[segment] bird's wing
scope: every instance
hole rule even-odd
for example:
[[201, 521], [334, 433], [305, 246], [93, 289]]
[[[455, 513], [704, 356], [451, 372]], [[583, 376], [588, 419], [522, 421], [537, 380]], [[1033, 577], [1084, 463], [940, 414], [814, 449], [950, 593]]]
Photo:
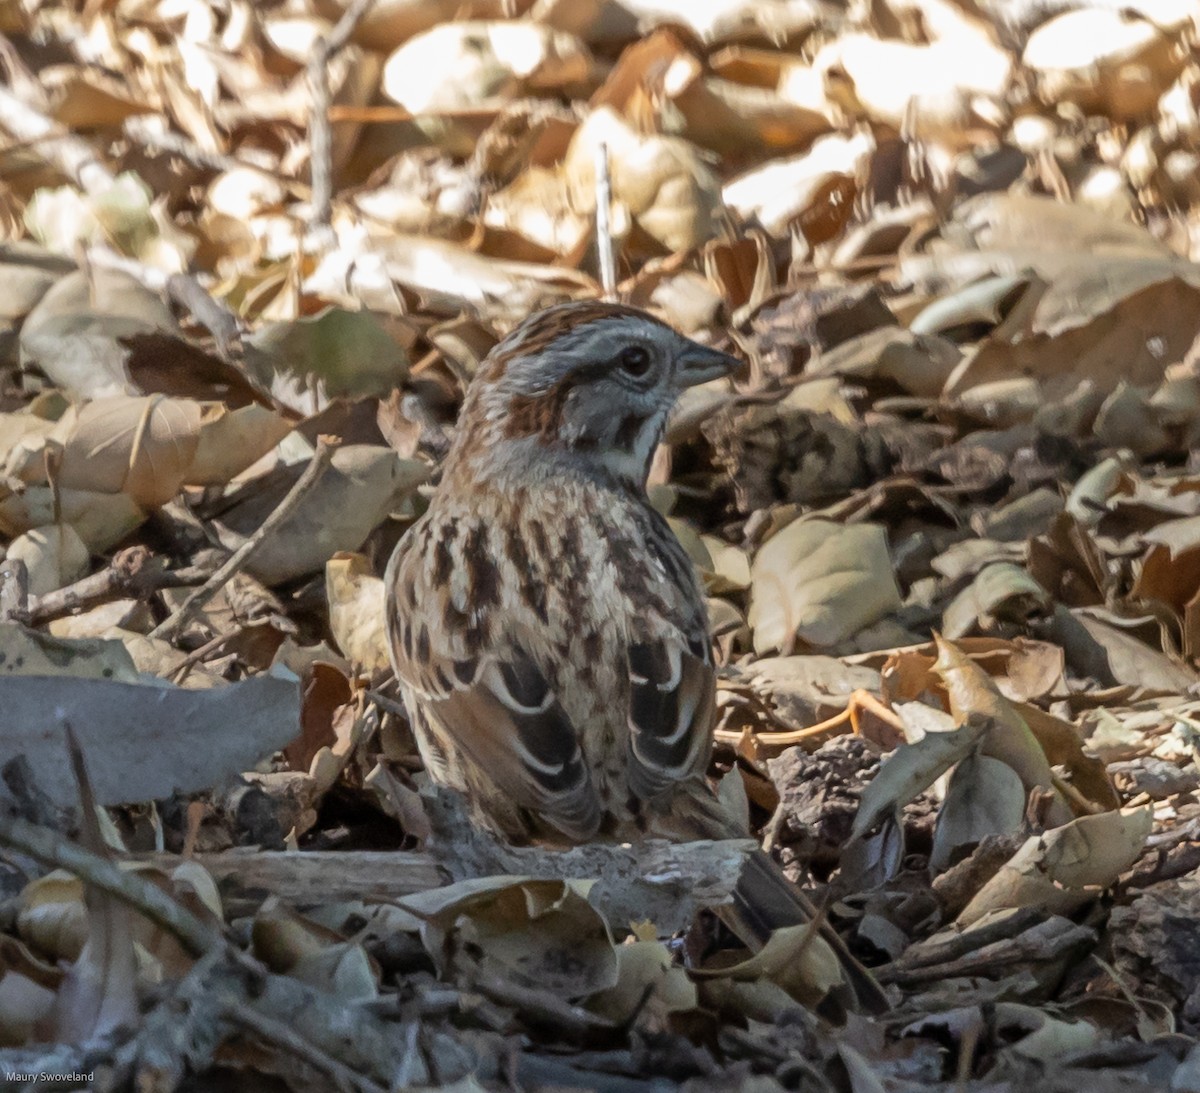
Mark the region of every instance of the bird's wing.
[[650, 801], [681, 782], [704, 774], [711, 751], [715, 712], [716, 679], [712, 664], [707, 619], [691, 561], [662, 517], [647, 509], [642, 535], [647, 555], [656, 561], [640, 570], [641, 587], [630, 587], [630, 601], [654, 606], [633, 614], [628, 623], [627, 648], [630, 684], [628, 781], [633, 794]]
[[462, 624], [433, 626], [405, 606], [397, 583], [406, 580], [404, 559], [399, 555], [387, 578], [387, 634], [395, 672], [411, 701], [418, 705], [435, 750], [444, 750], [443, 736], [514, 808], [527, 809], [576, 842], [593, 837], [601, 823], [601, 806], [575, 728], [544, 675], [513, 634], [501, 626], [482, 626], [478, 617], [459, 616]]
[[655, 640], [630, 642], [628, 649], [631, 695], [629, 714], [629, 757], [628, 780], [631, 791], [641, 799], [652, 799], [698, 773], [702, 773], [711, 750], [715, 692], [715, 676], [711, 665], [668, 635]]

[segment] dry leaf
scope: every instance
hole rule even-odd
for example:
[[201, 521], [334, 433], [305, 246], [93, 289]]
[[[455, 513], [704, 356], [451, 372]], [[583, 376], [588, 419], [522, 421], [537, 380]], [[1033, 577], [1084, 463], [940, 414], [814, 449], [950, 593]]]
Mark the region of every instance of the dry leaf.
[[401, 907], [423, 919], [422, 940], [439, 968], [445, 969], [454, 951], [465, 945], [476, 951], [484, 969], [523, 985], [540, 988], [564, 998], [577, 998], [612, 988], [618, 980], [617, 958], [605, 921], [586, 899], [590, 882], [494, 877], [467, 881], [400, 900]]
[[326, 591], [331, 631], [340, 650], [357, 666], [368, 674], [389, 667], [388, 644], [384, 628], [384, 613], [386, 593], [383, 581], [374, 575], [368, 559], [360, 554], [338, 552], [328, 561], [325, 568]]
[[64, 587], [81, 577], [89, 570], [90, 552], [80, 537], [69, 523], [36, 528], [16, 537], [8, 546], [6, 558], [20, 561], [26, 566], [30, 594], [40, 596]]
[[276, 671], [211, 690], [188, 690], [157, 684], [65, 677], [11, 676], [6, 684], [6, 701], [0, 709], [0, 752], [25, 754], [37, 786], [60, 805], [75, 804], [76, 788], [62, 775], [66, 756], [63, 723], [70, 723], [79, 735], [98, 803], [105, 805], [140, 802], [210, 787], [222, 778], [240, 772], [291, 740], [299, 731], [299, 682], [287, 671]]
[[141, 398], [115, 397], [100, 399], [82, 406], [73, 422], [66, 418], [60, 425], [64, 448], [56, 480], [62, 487], [93, 492], [124, 493], [142, 508], [154, 508], [172, 499], [186, 480], [197, 451], [204, 408], [199, 402], [155, 396]]
[[444, 23], [410, 39], [389, 57], [383, 70], [382, 85], [385, 95], [417, 116], [466, 108], [476, 109], [490, 100], [507, 100], [532, 91], [556, 91], [586, 79], [592, 64], [587, 49], [570, 35], [530, 22], [460, 22]]
[[749, 621], [753, 628], [755, 649], [760, 653], [790, 647], [796, 637], [818, 647], [834, 645], [900, 606], [901, 598], [893, 576], [884, 528], [872, 524], [840, 525], [817, 519], [797, 520], [767, 542], [757, 553], [751, 568], [751, 599]]
[[957, 919], [958, 925], [969, 925], [990, 912], [1003, 908], [1036, 907], [1048, 913], [1069, 914], [1097, 896], [1136, 861], [1151, 830], [1151, 810], [1142, 808], [1082, 817], [1043, 835], [1031, 837], [1010, 861], [979, 891]]
[[[356, 551], [399, 501], [426, 478], [429, 468], [420, 461], [402, 459], [389, 449], [364, 445], [346, 445], [335, 450], [330, 467], [272, 537], [268, 538], [252, 558], [247, 570], [269, 587], [319, 569], [338, 551]], [[221, 513], [222, 533], [232, 548], [257, 529], [304, 468], [291, 466], [274, 477], [269, 490], [256, 481], [236, 493], [232, 505]]]

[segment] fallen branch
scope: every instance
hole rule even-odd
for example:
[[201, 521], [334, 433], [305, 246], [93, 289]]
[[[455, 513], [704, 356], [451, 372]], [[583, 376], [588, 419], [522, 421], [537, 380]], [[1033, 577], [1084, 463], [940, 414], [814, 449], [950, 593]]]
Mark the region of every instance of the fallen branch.
[[[627, 846], [599, 843], [561, 851], [539, 847], [511, 847], [490, 841], [482, 835], [465, 841], [438, 839], [432, 851], [229, 851], [192, 857], [223, 887], [230, 885], [244, 892], [269, 892], [288, 902], [307, 906], [353, 899], [387, 903], [455, 881], [498, 875], [562, 879], [596, 879], [588, 898], [616, 929], [622, 929], [630, 922], [650, 918], [667, 934], [688, 926], [699, 908], [728, 904], [748, 855], [757, 847], [752, 839], [674, 843], [658, 840]], [[176, 855], [154, 854], [140, 858], [168, 871], [184, 860]]]
[[[442, 886], [447, 882], [447, 876], [434, 857], [426, 853], [402, 851], [322, 851], [322, 852], [254, 850], [192, 855], [191, 859], [206, 869], [221, 886], [229, 884], [243, 891], [257, 890], [269, 892], [288, 902], [314, 904], [352, 899], [387, 902]], [[153, 854], [143, 858], [168, 871], [185, 860], [177, 855]]]
[[199, 585], [213, 574], [209, 567], [188, 567], [172, 570], [165, 568], [165, 561], [140, 544], [118, 552], [106, 568], [65, 587], [31, 599], [21, 620], [36, 625], [114, 600], [126, 598], [144, 599], [163, 589]]
[[216, 571], [202, 586], [189, 596], [179, 608], [150, 633], [150, 637], [170, 641], [203, 608], [230, 579], [246, 565], [261, 546], [292, 514], [301, 502], [316, 485], [330, 464], [339, 440], [320, 436], [315, 453], [303, 473], [288, 493], [262, 524]]

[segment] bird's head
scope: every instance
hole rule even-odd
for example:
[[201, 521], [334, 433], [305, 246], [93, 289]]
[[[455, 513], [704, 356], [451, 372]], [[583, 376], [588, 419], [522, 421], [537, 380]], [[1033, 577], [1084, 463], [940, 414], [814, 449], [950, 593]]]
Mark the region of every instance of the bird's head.
[[452, 458], [470, 458], [478, 474], [490, 458], [497, 467], [552, 466], [565, 460], [587, 470], [602, 471], [628, 484], [643, 488], [653, 453], [663, 434], [670, 411], [683, 389], [730, 374], [740, 363], [736, 358], [688, 339], [643, 311], [618, 304], [590, 301], [558, 305], [530, 317], [497, 345], [479, 368], [464, 405]]

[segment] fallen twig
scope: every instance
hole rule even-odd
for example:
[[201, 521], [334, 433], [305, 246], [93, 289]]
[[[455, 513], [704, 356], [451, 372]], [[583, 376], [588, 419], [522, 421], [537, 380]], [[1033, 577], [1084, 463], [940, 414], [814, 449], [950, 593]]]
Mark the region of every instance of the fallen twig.
[[608, 150], [605, 142], [600, 142], [595, 151], [596, 209], [596, 242], [600, 279], [604, 298], [613, 301], [616, 297], [615, 255], [611, 229], [611, 183]]
[[309, 142], [312, 215], [312, 225], [319, 230], [328, 230], [332, 217], [333, 175], [332, 162], [332, 126], [330, 118], [331, 96], [328, 73], [328, 63], [347, 43], [361, 19], [375, 0], [351, 0], [330, 33], [319, 40], [306, 69], [311, 96], [309, 123]]
[[88, 143], [66, 130], [6, 87], [0, 86], [0, 116], [3, 128], [18, 140], [26, 142], [44, 159], [84, 191], [90, 193], [102, 192], [111, 188], [115, 183], [115, 178], [108, 167]]
[[198, 585], [212, 576], [212, 568], [190, 567], [168, 570], [163, 560], [140, 544], [118, 552], [106, 568], [65, 587], [32, 599], [21, 618], [31, 624], [39, 624], [116, 599], [127, 598], [145, 598], [162, 589]]
[[359, 1072], [325, 1050], [321, 1046], [272, 1015], [239, 1004], [225, 1006], [223, 1016], [230, 1022], [277, 1046], [314, 1069], [329, 1076], [336, 1084], [337, 1088], [374, 1093], [386, 1093], [386, 1086]]
[[269, 536], [289, 518], [303, 499], [316, 485], [330, 464], [339, 442], [334, 438], [320, 437], [315, 453], [303, 473], [276, 508], [256, 531], [217, 570], [203, 585], [190, 595], [178, 609], [151, 632], [150, 637], [170, 641], [204, 605], [238, 572], [245, 566]]
[[524, 1019], [553, 1029], [562, 1035], [578, 1037], [600, 1034], [613, 1034], [619, 1026], [580, 1007], [572, 1004], [547, 991], [521, 985], [494, 974], [481, 971], [468, 977], [471, 988], [498, 1004], [517, 1010]]
[[44, 865], [65, 870], [128, 904], [178, 939], [188, 952], [197, 957], [225, 944], [222, 935], [151, 883], [135, 874], [122, 871], [117, 865], [94, 854], [51, 829], [32, 824], [21, 818], [0, 813], [0, 844], [20, 851]]

